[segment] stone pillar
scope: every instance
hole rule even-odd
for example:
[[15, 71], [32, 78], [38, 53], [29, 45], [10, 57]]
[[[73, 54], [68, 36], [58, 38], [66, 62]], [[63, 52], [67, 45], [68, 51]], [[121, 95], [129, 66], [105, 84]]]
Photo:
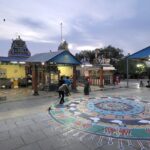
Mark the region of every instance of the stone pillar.
[[29, 67], [27, 65], [26, 64], [25, 67], [25, 75], [27, 78], [28, 75], [29, 70], [28, 72]]
[[104, 75], [103, 68], [101, 68], [100, 71], [100, 87], [103, 88], [104, 86], [103, 79], [104, 81]]
[[42, 84], [45, 85], [45, 66], [43, 65], [41, 66], [42, 70]]
[[58, 83], [60, 79], [60, 70], [58, 70]]
[[32, 67], [32, 83], [33, 93], [34, 91], [33, 95], [35, 96], [39, 95], [38, 90], [38, 67], [35, 63]]
[[49, 89], [50, 91], [51, 83], [51, 64], [49, 67]]
[[76, 71], [76, 66], [73, 66], [73, 78], [72, 89], [75, 90], [76, 90], [76, 82], [77, 78]]

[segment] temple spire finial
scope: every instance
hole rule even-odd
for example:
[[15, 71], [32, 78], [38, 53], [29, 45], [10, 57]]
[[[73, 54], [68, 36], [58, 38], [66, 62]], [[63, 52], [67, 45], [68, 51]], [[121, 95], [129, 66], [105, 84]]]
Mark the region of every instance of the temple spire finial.
[[62, 41], [62, 25], [63, 25], [61, 21], [60, 25], [61, 29], [61, 43]]

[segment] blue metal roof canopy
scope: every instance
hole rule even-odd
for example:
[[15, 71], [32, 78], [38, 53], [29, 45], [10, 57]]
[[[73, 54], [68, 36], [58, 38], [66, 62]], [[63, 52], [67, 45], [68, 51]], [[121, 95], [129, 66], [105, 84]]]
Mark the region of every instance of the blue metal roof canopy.
[[129, 80], [128, 82], [129, 77], [128, 76], [129, 76], [128, 71], [128, 59], [134, 59], [139, 60], [146, 61], [150, 59], [150, 46], [147, 47], [131, 55], [127, 56], [127, 88], [128, 86], [128, 84]]
[[150, 46], [148, 47], [147, 47], [133, 54], [128, 57], [130, 59], [140, 59], [147, 60], [150, 56]]
[[64, 64], [75, 65], [79, 65], [82, 63], [76, 59], [75, 56], [74, 56], [68, 51], [64, 50], [60, 50], [55, 52], [44, 53], [36, 54], [27, 59], [26, 62], [36, 63], [49, 62], [55, 63], [58, 64]]
[[19, 57], [0, 57], [0, 61], [3, 62], [12, 62], [10, 61], [22, 62], [26, 60], [28, 58], [23, 57], [25, 58]]

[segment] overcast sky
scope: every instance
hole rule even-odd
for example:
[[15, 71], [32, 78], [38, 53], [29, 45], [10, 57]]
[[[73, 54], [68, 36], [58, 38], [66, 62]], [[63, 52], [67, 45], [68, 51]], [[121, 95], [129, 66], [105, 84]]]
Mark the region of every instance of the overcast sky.
[[[12, 39], [15, 39], [19, 34], [22, 39], [26, 41], [29, 50], [31, 51], [32, 55], [36, 53], [51, 51], [56, 51], [61, 40], [60, 23], [63, 22], [63, 39], [67, 41], [69, 44], [70, 51], [74, 54], [81, 50], [88, 49], [92, 49], [104, 47], [110, 45], [124, 50], [124, 54], [131, 53], [135, 52], [144, 48], [150, 45], [150, 0], [23, 0], [25, 1], [17, 0], [0, 0], [0, 56], [7, 56], [11, 45]], [[5, 18], [5, 21], [2, 20]]]

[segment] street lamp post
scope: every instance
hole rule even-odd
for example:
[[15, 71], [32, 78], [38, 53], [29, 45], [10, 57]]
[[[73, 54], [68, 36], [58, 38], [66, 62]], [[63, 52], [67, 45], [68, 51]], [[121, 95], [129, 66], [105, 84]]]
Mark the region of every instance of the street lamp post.
[[127, 82], [127, 89], [129, 86], [129, 68], [128, 61], [130, 53], [128, 53], [126, 63], [126, 70]]

